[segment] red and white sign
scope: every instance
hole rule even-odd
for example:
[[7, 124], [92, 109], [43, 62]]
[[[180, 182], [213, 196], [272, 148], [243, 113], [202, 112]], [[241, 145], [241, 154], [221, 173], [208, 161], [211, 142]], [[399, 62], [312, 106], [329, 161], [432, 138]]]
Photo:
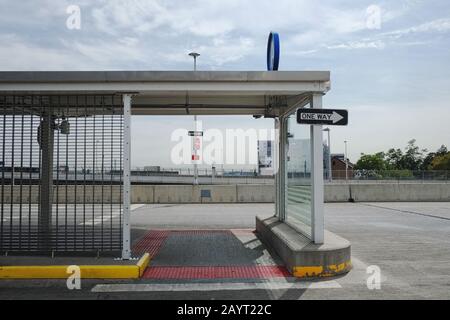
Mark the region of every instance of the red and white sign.
[[195, 136], [194, 143], [194, 150], [200, 150], [201, 146], [201, 142], [200, 138], [196, 137]]

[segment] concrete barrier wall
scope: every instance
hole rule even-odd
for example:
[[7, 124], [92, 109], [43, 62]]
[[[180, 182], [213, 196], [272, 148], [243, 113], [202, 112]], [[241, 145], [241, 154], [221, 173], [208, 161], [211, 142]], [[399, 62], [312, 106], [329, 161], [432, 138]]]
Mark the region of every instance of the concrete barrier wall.
[[[275, 190], [273, 185], [145, 185], [132, 185], [132, 203], [143, 203], [147, 204], [158, 203], [273, 203], [275, 199]], [[427, 201], [450, 201], [450, 183], [408, 183], [350, 184], [325, 184], [325, 202], [347, 202], [351, 198], [358, 202]], [[121, 186], [76, 186], [64, 186], [54, 187], [54, 202], [74, 204], [76, 197], [76, 203], [101, 203], [102, 196], [105, 202], [119, 203], [121, 199]], [[31, 198], [31, 203], [39, 203], [39, 187], [33, 185], [30, 189], [27, 185], [22, 187], [22, 202], [20, 198], [20, 186], [14, 186], [12, 203], [28, 203]], [[4, 203], [11, 203], [11, 186], [3, 186], [3, 193]]]
[[353, 199], [358, 202], [371, 201], [375, 202], [378, 201], [382, 202], [399, 201], [418, 201], [422, 202], [429, 201], [434, 201], [438, 202], [443, 201], [450, 201], [450, 183], [434, 183], [398, 184], [394, 183], [392, 184], [368, 184], [364, 185], [356, 184], [351, 184], [350, 186]]
[[[274, 202], [274, 187], [270, 185], [162, 185], [132, 185], [131, 202], [148, 204], [159, 203], [228, 203], [265, 202], [267, 203]], [[103, 197], [104, 202], [108, 203], [112, 202], [118, 204], [121, 200], [121, 187], [117, 185], [115, 186], [76, 186], [55, 186], [53, 194], [54, 202], [71, 204], [75, 203], [75, 198], [77, 203], [101, 203]], [[22, 201], [20, 197], [20, 186], [15, 185], [12, 195], [12, 203], [28, 203], [31, 198], [31, 203], [39, 203], [39, 186], [22, 186]], [[3, 191], [4, 203], [11, 203], [11, 186], [4, 186]]]
[[275, 202], [275, 189], [274, 185], [236, 185], [238, 202], [243, 203], [251, 203], [253, 202], [266, 203]]
[[155, 191], [154, 186], [148, 185], [133, 185], [132, 187], [131, 198], [131, 202], [134, 203], [145, 204], [149, 204], [154, 203], [155, 199]]
[[361, 183], [351, 184], [325, 184], [325, 202], [344, 202], [351, 198], [357, 202], [434, 202], [446, 202], [450, 201], [450, 183], [371, 183], [365, 184]]
[[326, 184], [325, 187], [324, 194], [325, 202], [346, 202], [350, 199], [350, 194], [348, 185], [339, 184], [333, 185], [335, 184]]

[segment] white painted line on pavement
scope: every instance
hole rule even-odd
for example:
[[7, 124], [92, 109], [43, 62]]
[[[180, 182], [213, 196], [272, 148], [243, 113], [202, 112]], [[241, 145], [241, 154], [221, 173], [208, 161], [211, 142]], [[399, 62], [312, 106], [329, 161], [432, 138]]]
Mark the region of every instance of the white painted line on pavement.
[[147, 204], [132, 204], [131, 207], [131, 211], [133, 211], [145, 206]]
[[[116, 212], [111, 215], [106, 215], [102, 218], [101, 216], [93, 219], [88, 220], [85, 222], [79, 223], [79, 225], [89, 225], [87, 226], [97, 225], [103, 222], [104, 223], [112, 219], [115, 219], [119, 217], [119, 212], [116, 211]], [[144, 204], [132, 204], [130, 209], [133, 211], [142, 207], [146, 205]]]
[[226, 283], [180, 283], [162, 284], [158, 283], [148, 284], [103, 284], [97, 285], [90, 291], [101, 293], [128, 292], [143, 292], [188, 291], [221, 291], [244, 290], [278, 290], [301, 289], [338, 289], [342, 288], [338, 282], [331, 280], [332, 281], [314, 282], [277, 282], [237, 283], [228, 282]]

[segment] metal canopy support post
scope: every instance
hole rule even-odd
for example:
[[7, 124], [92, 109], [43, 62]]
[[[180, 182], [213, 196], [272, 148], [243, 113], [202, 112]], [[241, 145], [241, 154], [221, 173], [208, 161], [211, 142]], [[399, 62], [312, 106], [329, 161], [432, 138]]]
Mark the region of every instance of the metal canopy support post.
[[328, 147], [328, 181], [331, 182], [332, 182], [332, 164], [331, 157], [332, 159], [331, 152], [331, 148], [330, 133], [330, 129], [329, 127], [327, 131], [328, 137], [327, 141]]
[[131, 163], [130, 154], [131, 156], [131, 103], [132, 95], [126, 93], [123, 97], [123, 112], [124, 120], [123, 151], [123, 222], [122, 229], [123, 227], [122, 237], [123, 235], [122, 244], [122, 259], [127, 260], [131, 258], [130, 220], [131, 208], [131, 183], [130, 179]]
[[[311, 125], [310, 128], [311, 143], [312, 183], [312, 239], [315, 244], [324, 244], [324, 192], [323, 169], [323, 144], [322, 125]], [[322, 94], [313, 94], [312, 96], [311, 107], [317, 109], [322, 109]]]
[[275, 136], [274, 147], [274, 159], [273, 164], [274, 168], [275, 188], [275, 216], [277, 216], [279, 220], [281, 215], [280, 212], [281, 212], [280, 207], [280, 190], [281, 188], [279, 175], [280, 159], [279, 151], [280, 147], [280, 118], [275, 118], [274, 121]]
[[285, 221], [286, 219], [285, 204], [286, 177], [287, 145], [287, 119], [285, 116], [281, 116], [276, 120], [276, 124], [278, 131], [278, 162], [277, 160], [278, 168], [276, 186], [278, 216], [280, 221]]
[[38, 134], [41, 151], [41, 176], [40, 199], [38, 223], [39, 245], [40, 250], [46, 251], [51, 250], [51, 239], [52, 213], [53, 191], [53, 160], [54, 138], [54, 119], [51, 112], [47, 112], [42, 115], [42, 120], [39, 128], [40, 132]]

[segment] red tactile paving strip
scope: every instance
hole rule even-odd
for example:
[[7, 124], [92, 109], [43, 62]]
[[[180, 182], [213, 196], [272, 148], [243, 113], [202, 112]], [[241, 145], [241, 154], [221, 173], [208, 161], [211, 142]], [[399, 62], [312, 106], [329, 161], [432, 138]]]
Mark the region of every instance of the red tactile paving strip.
[[153, 257], [157, 253], [164, 242], [170, 233], [170, 230], [152, 230], [140, 239], [133, 246], [132, 251], [138, 254], [149, 253], [150, 257]]
[[256, 279], [261, 279], [283, 277], [289, 277], [290, 275], [287, 269], [281, 266], [236, 266], [214, 267], [206, 267], [202, 266], [200, 267], [150, 267], [146, 269], [142, 278], [149, 279], [210, 279], [227, 278]]
[[181, 229], [177, 230], [169, 230], [169, 232], [175, 233], [179, 233], [189, 235], [194, 235], [198, 234], [200, 235], [204, 234], [219, 233], [223, 233], [244, 234], [253, 234], [255, 230], [251, 229], [200, 229], [188, 229], [182, 230], [184, 229]]
[[[191, 266], [187, 267], [157, 266], [153, 267], [149, 266], [144, 273], [142, 278], [147, 279], [218, 279], [222, 278], [237, 279], [261, 279], [283, 277], [290, 277], [290, 274], [284, 266], [270, 266], [253, 265], [249, 266]], [[218, 233], [231, 232], [234, 234], [247, 234], [255, 232], [250, 229], [234, 229], [232, 230], [151, 230], [134, 244], [133, 248], [133, 252], [140, 254], [148, 252], [152, 258], [156, 255], [166, 239], [173, 233], [182, 233], [192, 235], [208, 233]]]

